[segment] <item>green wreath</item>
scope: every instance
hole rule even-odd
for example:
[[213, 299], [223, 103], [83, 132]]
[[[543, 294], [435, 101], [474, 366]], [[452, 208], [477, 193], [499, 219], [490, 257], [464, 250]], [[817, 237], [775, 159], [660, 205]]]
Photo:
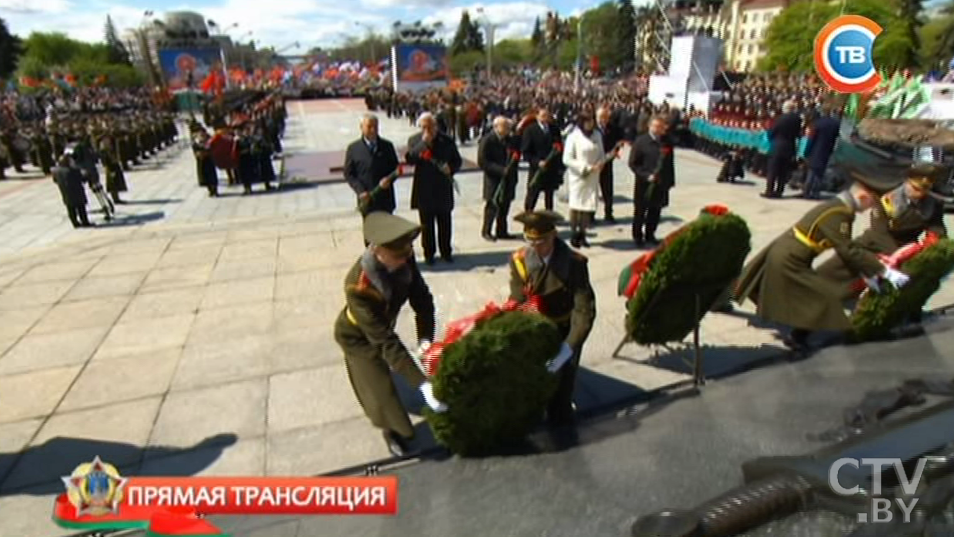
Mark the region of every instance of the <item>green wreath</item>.
[[457, 454], [467, 456], [485, 455], [521, 440], [539, 423], [558, 384], [558, 376], [546, 370], [548, 362], [558, 354], [563, 342], [555, 323], [538, 313], [505, 312], [479, 324], [470, 332], [444, 349], [437, 373], [432, 379], [435, 398], [447, 404], [449, 410], [438, 414], [425, 407], [425, 416], [438, 442]]
[[950, 239], [941, 239], [904, 263], [899, 269], [910, 276], [909, 283], [900, 289], [896, 289], [889, 285], [881, 293], [867, 292], [860, 299], [851, 317], [853, 339], [857, 342], [890, 339], [892, 331], [912, 315], [919, 313], [931, 296], [939, 289], [941, 282], [954, 268], [954, 242]]
[[[667, 244], [655, 255], [647, 271], [642, 277], [635, 295], [627, 304], [626, 329], [630, 339], [642, 345], [657, 344], [681, 341], [687, 336], [720, 295], [724, 293], [741, 272], [746, 257], [750, 250], [750, 232], [744, 219], [732, 213], [711, 214], [704, 210], [697, 218], [666, 239]], [[698, 294], [700, 301], [697, 317], [696, 298]]]

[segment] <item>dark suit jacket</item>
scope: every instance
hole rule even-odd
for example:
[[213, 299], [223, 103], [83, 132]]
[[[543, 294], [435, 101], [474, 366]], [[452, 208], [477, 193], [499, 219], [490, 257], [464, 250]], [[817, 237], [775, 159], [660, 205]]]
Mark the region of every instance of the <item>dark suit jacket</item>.
[[796, 113], [785, 113], [777, 118], [769, 131], [769, 138], [771, 142], [771, 147], [770, 154], [774, 156], [781, 157], [794, 158], [796, 154], [797, 142], [802, 133], [802, 121], [800, 115]]
[[64, 205], [69, 206], [85, 206], [87, 202], [84, 185], [84, 179], [80, 170], [78, 167], [71, 167], [57, 166], [52, 171], [53, 179], [59, 188]]
[[820, 116], [813, 124], [811, 137], [808, 140], [805, 153], [809, 168], [820, 173], [824, 172], [838, 138], [840, 129], [840, 120], [832, 117], [824, 116]]
[[[411, 196], [411, 208], [427, 212], [448, 212], [454, 209], [454, 192], [452, 178], [446, 176], [437, 168], [437, 163], [445, 163], [450, 167], [452, 176], [458, 172], [462, 166], [462, 159], [454, 141], [446, 134], [438, 133], [429, 147], [423, 142], [422, 134], [418, 133], [408, 140], [408, 149], [405, 161], [415, 166]], [[430, 149], [432, 157], [429, 161], [424, 159], [423, 155], [426, 149]]]
[[638, 136], [634, 142], [630, 152], [629, 166], [636, 176], [637, 190], [641, 196], [647, 191], [648, 179], [653, 173], [658, 173], [657, 186], [652, 191], [652, 197], [643, 201], [656, 206], [664, 207], [668, 205], [669, 199], [669, 189], [675, 185], [673, 143], [666, 135], [655, 141], [647, 133]]
[[[555, 124], [550, 123], [547, 130], [542, 129], [540, 123], [535, 121], [524, 130], [521, 147], [522, 156], [529, 164], [530, 170], [529, 175], [531, 179], [537, 172], [540, 162], [546, 159], [552, 151], [554, 143], [562, 142], [562, 137], [559, 129]], [[555, 190], [561, 183], [564, 170], [562, 162], [562, 155], [558, 155], [548, 164], [547, 173], [542, 187], [547, 190]]]
[[[520, 143], [513, 135], [502, 139], [495, 132], [491, 131], [481, 139], [477, 156], [477, 164], [484, 171], [483, 188], [483, 200], [491, 201], [499, 183], [502, 179], [507, 165], [510, 159], [510, 152], [518, 149]], [[506, 186], [506, 198], [512, 200], [515, 196], [518, 166], [514, 165], [509, 175], [506, 179], [508, 182]]]
[[[349, 145], [346, 151], [344, 167], [344, 176], [350, 186], [357, 195], [373, 190], [381, 180], [396, 170], [399, 164], [398, 156], [392, 143], [385, 139], [378, 137], [374, 155], [362, 137]], [[375, 197], [368, 211], [380, 211], [393, 212], [396, 207], [396, 203], [393, 185], [392, 188]]]

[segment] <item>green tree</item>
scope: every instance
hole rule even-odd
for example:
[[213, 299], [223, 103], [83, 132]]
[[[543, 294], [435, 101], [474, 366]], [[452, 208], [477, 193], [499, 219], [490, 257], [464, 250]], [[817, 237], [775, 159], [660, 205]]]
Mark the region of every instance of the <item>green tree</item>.
[[617, 5], [612, 2], [606, 2], [595, 8], [582, 13], [583, 60], [585, 69], [586, 57], [595, 56], [599, 59], [601, 69], [611, 69], [620, 65], [626, 55], [627, 50], [632, 51], [632, 46], [621, 50], [619, 34], [617, 29], [620, 25], [620, 14]]
[[634, 64], [634, 52], [637, 33], [636, 22], [637, 15], [632, 0], [619, 0], [618, 8], [619, 14], [619, 21], [616, 27], [619, 55], [619, 66], [626, 72], [632, 72]]
[[[813, 50], [815, 37], [825, 24], [841, 14], [841, 5], [816, 2], [796, 2], [786, 8], [772, 21], [765, 39], [766, 54], [760, 61], [758, 67], [763, 70], [785, 69], [792, 72], [807, 72], [814, 69], [813, 55], [805, 52]], [[845, 5], [845, 14], [855, 14], [864, 16], [877, 22], [884, 30], [875, 43], [874, 52], [874, 64], [880, 68], [891, 69], [912, 67], [910, 55], [913, 44], [904, 24], [899, 21], [898, 14], [892, 5], [881, 0], [853, 0]]]
[[467, 50], [476, 51], [484, 51], [484, 33], [480, 25], [479, 25], [470, 20], [466, 42]]
[[131, 65], [129, 58], [129, 54], [119, 38], [117, 31], [110, 16], [107, 15], [104, 31], [104, 39], [109, 51], [109, 62], [115, 64], [124, 64]]
[[541, 26], [541, 22], [538, 16], [535, 21], [531, 36], [531, 42], [533, 46], [534, 50], [539, 50], [543, 47], [545, 39]]
[[496, 43], [493, 49], [493, 61], [495, 66], [505, 67], [512, 67], [530, 63], [534, 60], [534, 46], [531, 40], [523, 39], [507, 39]]
[[954, 53], [954, 1], [941, 8], [937, 16], [933, 17], [919, 29], [920, 55], [921, 66], [928, 70], [939, 69], [945, 72]]
[[32, 32], [23, 43], [26, 56], [33, 58], [48, 66], [59, 65], [64, 65], [78, 53], [78, 42], [71, 39], [61, 32], [52, 32], [48, 33]]
[[22, 41], [16, 36], [10, 34], [5, 21], [0, 18], [0, 78], [7, 78], [14, 73], [17, 67], [17, 62], [22, 53]]
[[452, 55], [449, 60], [449, 67], [452, 73], [456, 77], [463, 77], [472, 72], [480, 66], [484, 65], [486, 61], [485, 55], [479, 51], [467, 51], [459, 54]]
[[903, 55], [902, 64], [912, 66], [917, 65], [918, 61], [918, 52], [920, 48], [919, 31], [922, 25], [920, 18], [923, 9], [921, 0], [896, 0], [898, 3], [897, 16], [900, 27], [896, 33], [901, 33], [902, 37], [897, 38], [903, 40], [907, 46]]
[[455, 35], [452, 42], [450, 51], [452, 55], [457, 55], [474, 49], [470, 47], [470, 42], [474, 24], [472, 22], [467, 10], [462, 10], [461, 17]]

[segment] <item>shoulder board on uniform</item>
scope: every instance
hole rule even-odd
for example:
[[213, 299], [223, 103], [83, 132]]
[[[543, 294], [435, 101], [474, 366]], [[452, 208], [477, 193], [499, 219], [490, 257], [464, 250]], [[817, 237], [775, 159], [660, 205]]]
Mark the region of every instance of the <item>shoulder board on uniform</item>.
[[377, 298], [383, 298], [379, 290], [375, 288], [369, 277], [367, 276], [366, 272], [362, 269], [359, 274], [355, 283], [346, 286], [346, 290]]
[[525, 282], [529, 279], [529, 274], [525, 260], [525, 248], [519, 248], [518, 250], [514, 251], [511, 257], [514, 266], [522, 280]]

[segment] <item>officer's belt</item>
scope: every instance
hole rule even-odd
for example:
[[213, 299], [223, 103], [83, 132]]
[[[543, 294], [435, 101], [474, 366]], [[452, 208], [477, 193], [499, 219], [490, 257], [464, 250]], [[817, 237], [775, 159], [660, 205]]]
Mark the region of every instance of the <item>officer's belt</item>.
[[[345, 307], [345, 314], [348, 320], [351, 324], [355, 326], [360, 326], [356, 318], [350, 308]], [[396, 319], [389, 322], [389, 328], [393, 329], [396, 324]]]
[[557, 324], [562, 324], [566, 323], [570, 320], [572, 315], [572, 311], [570, 312], [558, 317], [547, 317], [552, 321]]
[[810, 238], [810, 236], [804, 233], [796, 226], [792, 228], [795, 238], [804, 245], [817, 253], [823, 252], [832, 246], [830, 242], [826, 238], [820, 241], [816, 241]]

